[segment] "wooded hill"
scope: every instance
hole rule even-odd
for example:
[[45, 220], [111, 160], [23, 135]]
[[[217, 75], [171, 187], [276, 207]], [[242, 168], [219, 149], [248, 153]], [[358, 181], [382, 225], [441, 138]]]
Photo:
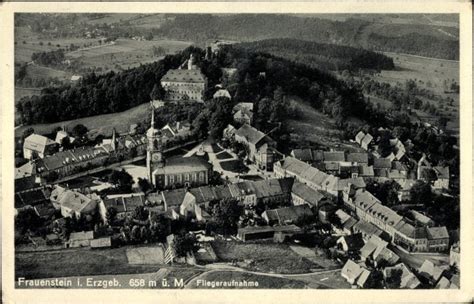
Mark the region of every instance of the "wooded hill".
[[459, 42], [455, 35], [450, 36], [444, 35], [439, 31], [452, 32], [452, 28], [426, 25], [394, 24], [387, 24], [383, 26], [383, 31], [373, 28], [371, 22], [365, 20], [350, 18], [342, 22], [316, 18], [286, 15], [264, 14], [214, 15], [192, 14], [178, 14], [163, 23], [159, 29], [155, 29], [154, 33], [168, 38], [190, 40], [196, 42], [217, 39], [227, 39], [245, 42], [275, 38], [288, 38], [357, 47], [373, 50], [404, 53], [446, 59], [459, 59]]
[[332, 44], [325, 44], [309, 41], [293, 39], [272, 39], [243, 43], [237, 45], [248, 50], [258, 52], [265, 52], [276, 56], [281, 57], [313, 67], [325, 70], [356, 70], [363, 69], [386, 70], [392, 70], [394, 67], [393, 59], [382, 54], [358, 48], [351, 47]]

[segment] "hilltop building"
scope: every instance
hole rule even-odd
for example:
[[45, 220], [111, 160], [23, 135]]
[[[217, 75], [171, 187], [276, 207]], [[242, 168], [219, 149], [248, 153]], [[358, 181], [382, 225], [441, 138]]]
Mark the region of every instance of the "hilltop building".
[[28, 159], [32, 159], [37, 157], [42, 158], [48, 155], [54, 154], [57, 150], [57, 143], [50, 139], [44, 136], [34, 133], [25, 138], [23, 145], [23, 152], [24, 158]]
[[203, 102], [203, 94], [207, 86], [207, 80], [206, 78], [199, 69], [195, 62], [195, 58], [192, 53], [187, 63], [187, 69], [182, 68], [178, 69], [171, 69], [162, 77], [161, 84], [166, 93], [165, 99], [173, 101], [189, 100]]

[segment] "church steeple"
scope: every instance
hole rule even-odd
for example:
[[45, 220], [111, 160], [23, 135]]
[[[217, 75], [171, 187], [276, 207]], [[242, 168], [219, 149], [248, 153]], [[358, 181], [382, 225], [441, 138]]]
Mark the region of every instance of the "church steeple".
[[153, 171], [158, 167], [164, 167], [163, 151], [161, 135], [161, 131], [155, 128], [154, 107], [152, 102], [150, 103], [151, 113], [151, 118], [150, 127], [147, 131], [146, 135], [147, 139], [147, 168], [149, 180], [152, 184], [156, 184], [155, 183], [153, 175]]
[[154, 123], [154, 110], [153, 101], [150, 101], [151, 109], [151, 126], [149, 127], [154, 128], [155, 124]]
[[111, 144], [112, 150], [115, 151], [116, 149], [116, 131], [114, 127], [113, 130]]

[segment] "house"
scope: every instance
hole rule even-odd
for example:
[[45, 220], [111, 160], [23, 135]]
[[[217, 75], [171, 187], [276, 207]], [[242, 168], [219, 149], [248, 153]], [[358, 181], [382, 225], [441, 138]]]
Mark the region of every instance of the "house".
[[112, 246], [112, 242], [111, 237], [101, 237], [103, 238], [94, 239], [90, 240], [90, 246], [92, 249], [103, 248], [109, 248]]
[[231, 96], [228, 90], [224, 89], [220, 89], [216, 91], [213, 96], [214, 99], [221, 98], [226, 98], [230, 100], [231, 100]]
[[207, 86], [207, 79], [197, 67], [195, 64], [195, 59], [192, 53], [188, 61], [188, 69], [170, 69], [161, 79], [161, 84], [165, 92], [165, 99], [172, 101], [185, 101], [189, 100], [203, 102], [203, 94]]
[[430, 284], [435, 285], [440, 280], [444, 273], [444, 269], [441, 268], [435, 265], [434, 264], [434, 263], [429, 260], [425, 260], [418, 270], [419, 275], [427, 280]]
[[427, 238], [428, 240], [427, 244], [428, 248], [428, 251], [433, 252], [443, 252], [448, 250], [449, 246], [449, 235], [447, 230], [444, 226], [442, 227], [426, 227]]
[[371, 143], [372, 143], [373, 137], [371, 134], [367, 133], [362, 140], [360, 144], [363, 149], [367, 151], [367, 149], [368, 151]]
[[66, 190], [64, 194], [60, 198], [59, 202], [61, 213], [63, 217], [70, 217], [74, 216], [77, 218], [83, 217], [82, 216], [95, 214], [97, 207], [98, 203], [101, 199], [95, 194], [85, 195], [76, 191]]
[[450, 253], [449, 262], [450, 266], [452, 266], [456, 267], [459, 271], [460, 267], [460, 245], [458, 241], [457, 243], [453, 244], [450, 249]]
[[282, 160], [275, 162], [273, 167], [276, 177], [284, 177], [293, 176], [298, 181], [305, 184], [315, 190], [320, 190], [325, 191], [335, 196], [338, 196], [338, 178], [332, 175], [327, 174], [308, 164], [293, 157], [289, 156]]
[[344, 251], [345, 252], [357, 252], [364, 246], [364, 242], [361, 234], [351, 234], [353, 235], [348, 235], [342, 236], [338, 239], [336, 243], [339, 249]]
[[371, 275], [371, 271], [349, 259], [343, 267], [341, 271], [341, 276], [347, 280], [351, 284], [359, 287], [364, 288], [367, 284]]
[[180, 137], [185, 137], [191, 135], [191, 125], [187, 122], [181, 121], [177, 121], [172, 123], [168, 123], [162, 128], [161, 129], [162, 135], [168, 139], [171, 139], [179, 136]]
[[286, 225], [282, 226], [250, 226], [243, 228], [238, 228], [237, 238], [243, 241], [248, 241], [266, 239], [273, 239], [276, 232], [277, 233], [284, 233], [290, 235], [301, 233], [302, 229], [295, 225]]
[[23, 157], [27, 159], [31, 159], [39, 157], [40, 158], [44, 158], [45, 156], [54, 154], [57, 150], [57, 143], [50, 139], [44, 136], [34, 133], [25, 138], [23, 145]]
[[234, 137], [236, 141], [248, 146], [249, 150], [249, 158], [252, 162], [256, 163], [259, 168], [265, 170], [272, 170], [273, 164], [275, 157], [274, 150], [276, 146], [276, 142], [272, 138], [260, 131], [252, 127], [248, 124], [244, 124], [243, 126], [236, 131]]
[[448, 279], [444, 276], [443, 275], [437, 284], [436, 283], [435, 289], [459, 289], [460, 287], [460, 280], [459, 275], [453, 275], [450, 280]]
[[449, 168], [448, 166], [444, 167], [440, 166], [436, 166], [432, 168], [435, 172], [437, 179], [435, 180], [433, 184], [433, 188], [437, 190], [445, 190], [449, 189], [449, 182], [450, 178], [449, 173]]
[[293, 157], [299, 160], [309, 163], [311, 163], [313, 160], [312, 150], [308, 148], [309, 149], [293, 149], [290, 154]]
[[427, 216], [415, 210], [410, 210], [409, 209], [408, 214], [417, 224], [424, 226], [428, 226], [430, 227], [435, 225], [433, 224], [435, 224], [433, 220]]
[[365, 136], [365, 133], [362, 131], [360, 131], [356, 134], [355, 138], [356, 144], [357, 142], [360, 146], [362, 142], [362, 141]]
[[367, 153], [357, 152], [350, 152], [352, 153], [347, 153], [346, 160], [348, 162], [355, 163], [358, 165], [367, 165], [369, 161], [368, 160], [368, 155]]
[[[128, 194], [123, 194], [107, 195], [103, 200], [104, 207], [106, 213], [111, 208], [115, 209], [116, 213], [116, 219], [123, 219], [133, 213], [137, 207], [144, 206], [145, 202], [145, 193], [130, 193]], [[106, 214], [102, 215], [103, 218], [106, 219]]]
[[70, 233], [69, 239], [65, 244], [65, 248], [85, 247], [89, 247], [90, 246], [90, 242], [94, 239], [94, 232], [92, 231], [84, 231], [82, 232], [74, 232]]
[[236, 129], [233, 125], [229, 124], [228, 124], [226, 128], [223, 131], [223, 137], [228, 139], [233, 137], [236, 131]]
[[359, 220], [352, 228], [354, 234], [361, 234], [364, 240], [364, 241], [368, 241], [372, 235], [379, 236], [377, 237], [383, 238], [383, 231], [376, 226], [370, 223], [363, 220]]
[[376, 267], [382, 263], [386, 263], [389, 265], [393, 265], [398, 262], [399, 258], [394, 252], [387, 248], [388, 242], [385, 241], [378, 237], [374, 235], [369, 238], [367, 243], [360, 249], [360, 256], [362, 261], [369, 260], [373, 262]]
[[44, 220], [50, 220], [53, 216], [55, 214], [56, 210], [49, 201], [45, 201], [44, 203], [34, 205], [34, 207], [33, 207], [38, 216]]
[[311, 207], [318, 207], [321, 200], [325, 198], [325, 195], [321, 191], [315, 190], [304, 184], [296, 181], [293, 185], [291, 192], [292, 202], [294, 206], [305, 204], [309, 205]]
[[391, 267], [387, 267], [383, 270], [383, 274], [386, 281], [389, 280], [392, 276], [397, 275], [396, 272], [400, 273], [400, 283], [398, 287], [398, 288], [403, 289], [415, 289], [419, 287], [421, 283], [418, 279], [408, 268], [404, 263], [400, 263], [396, 265]]
[[267, 210], [262, 213], [262, 218], [266, 221], [268, 225], [282, 225], [295, 224], [302, 220], [308, 219], [313, 217], [314, 215], [310, 208], [307, 204], [302, 205], [273, 209]]
[[337, 225], [333, 225], [333, 229], [336, 234], [341, 235], [339, 234], [345, 235], [349, 235], [353, 233], [353, 227], [357, 222], [357, 220], [345, 212], [341, 209], [339, 209], [335, 212], [335, 216], [339, 219], [340, 227]]
[[184, 216], [187, 219], [195, 219], [199, 222], [201, 222], [205, 221], [204, 214], [203, 215], [204, 212], [199, 205], [196, 200], [196, 196], [194, 196], [191, 192], [187, 191], [185, 195], [182, 203], [180, 206], [179, 211], [180, 215]]
[[58, 145], [62, 145], [64, 139], [68, 139], [69, 141], [69, 143], [73, 143], [75, 140], [75, 138], [70, 136], [69, 136], [67, 132], [63, 130], [59, 130], [56, 134], [55, 141]]
[[392, 167], [392, 162], [390, 159], [382, 158], [377, 158], [379, 159], [374, 159], [374, 163], [373, 164], [374, 170], [377, 169], [385, 169], [390, 170]]
[[397, 182], [401, 187], [398, 191], [398, 197], [400, 201], [410, 200], [411, 196], [410, 191], [415, 184], [416, 182], [416, 180], [410, 179], [404, 179], [400, 180], [397, 180]]
[[373, 166], [369, 166], [365, 164], [363, 164], [358, 166], [359, 170], [358, 176], [364, 178], [373, 178], [374, 176], [374, 170]]

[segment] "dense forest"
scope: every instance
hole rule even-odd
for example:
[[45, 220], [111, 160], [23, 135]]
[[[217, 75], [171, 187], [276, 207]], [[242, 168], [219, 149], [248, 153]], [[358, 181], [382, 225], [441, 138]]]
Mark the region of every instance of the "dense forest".
[[273, 39], [244, 43], [237, 45], [248, 50], [258, 52], [264, 52], [291, 60], [324, 70], [354, 70], [363, 69], [390, 70], [394, 68], [393, 59], [382, 54], [358, 48], [351, 47], [332, 44], [326, 44], [287, 38], [289, 39]]

